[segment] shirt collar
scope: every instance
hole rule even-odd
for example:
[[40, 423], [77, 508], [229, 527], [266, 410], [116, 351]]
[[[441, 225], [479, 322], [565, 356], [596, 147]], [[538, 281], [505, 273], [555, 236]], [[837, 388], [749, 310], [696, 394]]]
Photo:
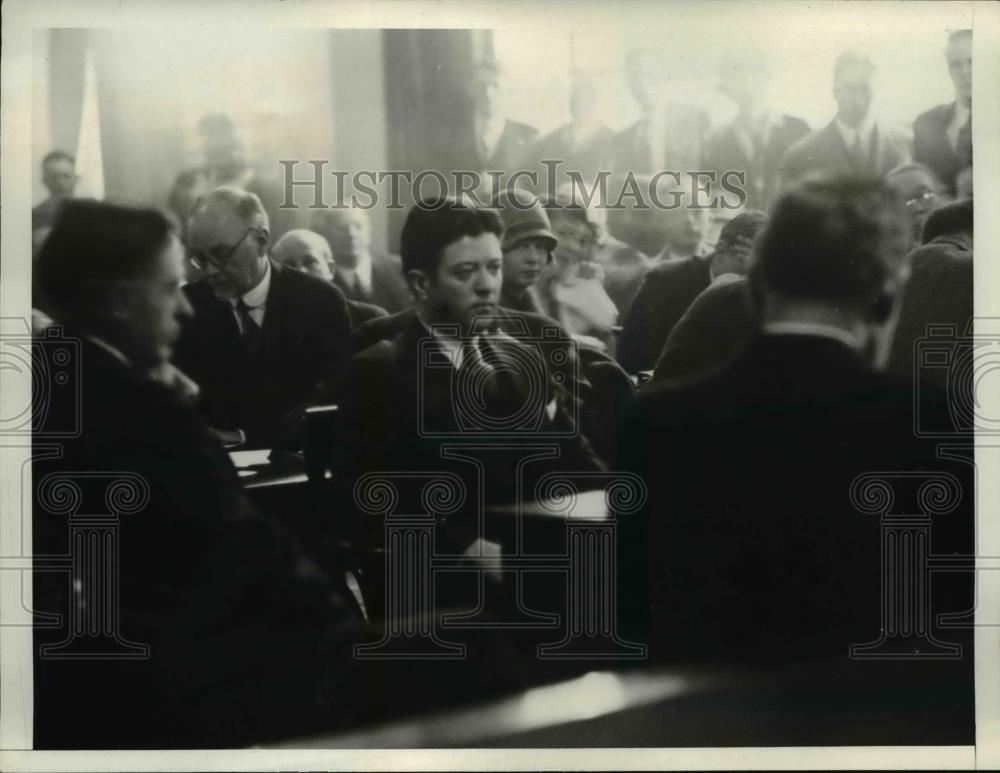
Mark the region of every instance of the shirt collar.
[[826, 324], [791, 321], [774, 321], [764, 323], [762, 329], [766, 334], [779, 335], [794, 335], [823, 337], [839, 341], [855, 351], [862, 351], [865, 343], [848, 331], [838, 327]]
[[[261, 281], [253, 288], [241, 296], [244, 303], [251, 309], [264, 306], [268, 297], [271, 280], [271, 268], [269, 259], [266, 264], [265, 273]], [[231, 306], [235, 307], [239, 299], [230, 299]]]
[[94, 335], [86, 335], [87, 340], [106, 351], [126, 366], [131, 367], [131, 363], [127, 357], [117, 348], [113, 346], [106, 341]]
[[875, 122], [870, 116], [865, 118], [857, 127], [852, 127], [844, 123], [838, 115], [835, 119], [836, 126], [842, 137], [849, 148], [854, 146], [854, 139], [856, 135], [860, 136], [863, 144], [869, 146], [875, 127]]

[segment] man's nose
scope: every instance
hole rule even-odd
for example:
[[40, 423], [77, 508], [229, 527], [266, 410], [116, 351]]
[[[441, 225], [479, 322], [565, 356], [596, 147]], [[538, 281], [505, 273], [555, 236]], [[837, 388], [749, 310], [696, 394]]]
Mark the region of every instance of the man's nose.
[[188, 299], [187, 295], [183, 290], [179, 290], [179, 299], [176, 314], [177, 318], [192, 318], [194, 315], [194, 311]]

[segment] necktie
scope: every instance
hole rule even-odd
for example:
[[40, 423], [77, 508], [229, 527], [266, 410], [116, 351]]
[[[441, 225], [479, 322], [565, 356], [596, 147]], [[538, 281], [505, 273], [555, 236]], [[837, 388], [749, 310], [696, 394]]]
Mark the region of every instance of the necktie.
[[855, 137], [852, 149], [852, 156], [855, 166], [859, 169], [864, 168], [866, 160], [862, 144], [860, 132], [855, 132]]
[[480, 336], [476, 337], [462, 345], [462, 359], [458, 370], [459, 382], [459, 392], [455, 398], [467, 401], [467, 405], [479, 411], [490, 411], [495, 407], [499, 392], [496, 376], [496, 369], [484, 356]]
[[250, 352], [255, 351], [259, 342], [260, 332], [260, 327], [251, 315], [251, 309], [241, 297], [237, 302], [236, 309], [240, 319], [242, 330], [242, 339], [246, 348]]
[[972, 163], [971, 114], [959, 131], [955, 149], [956, 154], [964, 167]]

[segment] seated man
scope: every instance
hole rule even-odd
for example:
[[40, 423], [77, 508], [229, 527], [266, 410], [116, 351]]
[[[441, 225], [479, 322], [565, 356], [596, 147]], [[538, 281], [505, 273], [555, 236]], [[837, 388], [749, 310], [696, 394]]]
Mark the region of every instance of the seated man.
[[[39, 257], [39, 278], [63, 328], [63, 335], [48, 334], [35, 345], [70, 357], [59, 362], [59, 373], [77, 373], [67, 389], [46, 367], [36, 370], [34, 493], [34, 608], [47, 616], [62, 615], [62, 624], [36, 628], [34, 748], [167, 748], [241, 746], [326, 731], [366, 718], [372, 719], [456, 699], [482, 697], [491, 689], [492, 675], [479, 682], [481, 662], [446, 669], [444, 663], [394, 666], [356, 660], [352, 645], [377, 639], [302, 554], [282, 525], [259, 514], [251, 505], [223, 448], [190, 405], [191, 385], [168, 362], [183, 319], [193, 313], [183, 283], [183, 249], [161, 213], [96, 203], [69, 202]], [[79, 426], [77, 435], [60, 441], [60, 455], [52, 455], [49, 429]], [[97, 541], [81, 545], [81, 531], [102, 534], [101, 557], [86, 553]], [[72, 557], [74, 568], [53, 571], [53, 562]], [[112, 533], [105, 512], [121, 510]], [[513, 664], [501, 659], [487, 668], [507, 669]], [[469, 648], [473, 661], [490, 650]]]
[[630, 373], [653, 369], [666, 341], [674, 327], [694, 300], [710, 283], [710, 259], [705, 253], [705, 240], [709, 223], [706, 209], [698, 206], [690, 195], [694, 188], [685, 180], [685, 187], [658, 195], [667, 209], [651, 208], [645, 217], [661, 219], [665, 231], [666, 243], [639, 285], [628, 314], [623, 321], [617, 352], [620, 363]]
[[194, 207], [187, 230], [190, 259], [206, 276], [184, 288], [196, 316], [188, 323], [177, 348], [177, 365], [201, 386], [201, 409], [209, 424], [237, 443], [244, 439], [248, 447], [267, 448], [282, 443], [286, 434], [285, 417], [305, 401], [319, 382], [333, 377], [349, 356], [350, 321], [343, 294], [329, 283], [276, 265], [269, 258], [270, 238], [268, 217], [258, 197], [236, 188], [218, 188], [201, 197]]
[[[280, 238], [272, 250], [272, 257], [276, 264], [298, 270], [329, 282], [333, 281], [335, 266], [329, 244], [323, 236], [306, 229], [293, 229]], [[376, 318], [389, 316], [386, 310], [373, 304], [347, 299], [347, 304], [353, 331], [362, 324]]]
[[[243, 744], [333, 725], [351, 713], [346, 701], [330, 717], [317, 710], [312, 690], [325, 671], [347, 677], [352, 644], [361, 628], [318, 572], [305, 562], [283, 529], [253, 510], [224, 451], [188, 403], [187, 382], [167, 364], [183, 318], [193, 313], [183, 283], [183, 251], [166, 218], [154, 211], [128, 209], [100, 203], [69, 202], [39, 257], [39, 278], [73, 348], [80, 392], [50, 389], [47, 410], [36, 414], [36, 437], [44, 437], [46, 423], [77, 417], [82, 432], [63, 443], [61, 458], [39, 458], [34, 465], [35, 480], [61, 475], [81, 490], [84, 504], [102, 493], [102, 477], [140, 479], [149, 501], [141, 512], [121, 517], [117, 544], [120, 635], [128, 642], [148, 645], [148, 658], [65, 661], [41, 657], [37, 664], [35, 740], [36, 747], [164, 747]], [[67, 519], [53, 517], [42, 481], [35, 507], [35, 555], [67, 555], [71, 549]], [[88, 577], [70, 579], [40, 570], [35, 579], [35, 604], [39, 610], [63, 613]], [[56, 644], [68, 631], [38, 629], [41, 641]], [[94, 695], [100, 695], [100, 711], [91, 711]]]
[[655, 368], [653, 381], [690, 378], [720, 367], [739, 352], [756, 334], [758, 323], [745, 276], [749, 268], [754, 242], [767, 223], [767, 216], [762, 212], [752, 210], [740, 214], [725, 224], [711, 259], [712, 284], [697, 296], [668, 337]]
[[333, 281], [348, 299], [373, 304], [394, 313], [412, 305], [413, 300], [402, 273], [398, 256], [376, 253], [371, 250], [371, 222], [366, 210], [358, 208], [317, 210], [313, 217], [312, 229], [326, 239], [332, 250], [335, 267]]
[[[890, 358], [890, 369], [902, 378], [914, 379], [918, 341], [928, 336], [931, 326], [953, 326], [958, 335], [964, 335], [973, 319], [973, 202], [967, 199], [936, 209], [926, 220], [923, 233], [924, 243], [910, 253], [911, 275], [904, 294]], [[921, 376], [944, 386], [943, 379], [950, 374], [947, 369], [921, 371]]]
[[942, 185], [932, 170], [920, 163], [907, 163], [890, 171], [884, 179], [900, 196], [904, 202], [910, 215], [912, 227], [912, 239], [915, 244], [920, 242], [924, 224], [931, 213], [949, 200]]
[[504, 332], [497, 306], [502, 280], [501, 222], [495, 211], [446, 201], [419, 202], [409, 213], [401, 235], [402, 259], [416, 300], [416, 311], [396, 337], [373, 344], [354, 357], [333, 392], [342, 418], [334, 466], [339, 479], [349, 483], [368, 471], [452, 471], [466, 484], [467, 509], [450, 521], [447, 542], [461, 551], [478, 537], [476, 503], [508, 503], [533, 496], [533, 481], [550, 469], [582, 471], [602, 469], [570, 414], [575, 408], [566, 398], [565, 390], [554, 383], [547, 359], [560, 347], [558, 341], [525, 342]]
[[[885, 502], [886, 513], [927, 513], [937, 507], [916, 492], [927, 476], [954, 487], [940, 509], [953, 511], [934, 521], [932, 554], [972, 554], [972, 465], [938, 458], [935, 442], [914, 433], [914, 413], [951, 427], [944, 395], [921, 390], [917, 407], [912, 386], [879, 374], [906, 275], [907, 219], [902, 201], [882, 183], [848, 178], [806, 183], [779, 198], [749, 277], [761, 302], [762, 331], [738, 359], [722, 371], [680, 386], [659, 383], [638, 396], [622, 436], [620, 466], [644, 478], [649, 492], [641, 518], [624, 520], [620, 564], [631, 576], [624, 579], [623, 602], [648, 637], [653, 657], [734, 664], [789, 664], [822, 661], [852, 666], [852, 647], [887, 638], [899, 624], [880, 600], [891, 589], [883, 584], [884, 539], [874, 491], [862, 476], [888, 477], [897, 495]], [[972, 642], [962, 631], [932, 631], [938, 613], [963, 613], [973, 606], [971, 575], [935, 579], [926, 633], [914, 621], [920, 634], [891, 638], [883, 652], [898, 652], [901, 659], [921, 653], [941, 653], [940, 640]], [[917, 664], [956, 677], [948, 694], [966, 737], [971, 726], [971, 652], [958, 660]], [[879, 677], [894, 667], [859, 657], [854, 672], [861, 679]], [[899, 593], [918, 593], [916, 568]]]

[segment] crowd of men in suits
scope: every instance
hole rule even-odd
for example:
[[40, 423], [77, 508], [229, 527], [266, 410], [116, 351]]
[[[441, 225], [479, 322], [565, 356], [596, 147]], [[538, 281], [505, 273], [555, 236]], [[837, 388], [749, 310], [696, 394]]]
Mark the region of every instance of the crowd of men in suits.
[[[35, 474], [88, 470], [140, 475], [151, 489], [147, 509], [122, 523], [120, 607], [124, 635], [151, 644], [151, 657], [130, 663], [38, 661], [36, 672], [36, 746], [163, 746], [255, 743], [502, 691], [524, 683], [523, 653], [494, 630], [484, 630], [461, 663], [376, 664], [354, 660], [351, 647], [376, 635], [379, 621], [360, 612], [338, 578], [327, 576], [282, 524], [254, 509], [224, 449], [303, 449], [307, 407], [338, 405], [328, 442], [333, 480], [323, 532], [335, 540], [356, 504], [356, 483], [368, 473], [439, 472], [477, 494], [441, 521], [437, 549], [477, 561], [482, 507], [528, 500], [544, 474], [635, 473], [647, 489], [641, 512], [619, 524], [621, 626], [659, 661], [794, 661], [846, 656], [849, 646], [879, 638], [880, 524], [851, 510], [853, 480], [871, 470], [939, 470], [963, 484], [963, 505], [933, 543], [936, 552], [971, 552], [971, 465], [936, 456], [934, 442], [913, 432], [915, 411], [939, 427], [951, 421], [947, 397], [913, 359], [928, 324], [968, 325], [972, 312], [972, 205], [960, 178], [969, 165], [970, 32], [957, 32], [947, 42], [957, 102], [922, 114], [915, 125], [914, 162], [907, 145], [869, 120], [871, 62], [851, 51], [834, 64], [837, 118], [814, 133], [794, 117], [773, 115], [755, 102], [763, 63], [743, 58], [724, 85], [740, 107], [735, 122], [707, 140], [697, 114], [668, 104], [656, 58], [638, 51], [629, 60], [630, 83], [645, 115], [618, 138], [599, 126], [586, 82], [574, 85], [574, 122], [540, 141], [546, 152], [649, 174], [662, 166], [696, 169], [708, 156], [747, 173], [748, 207], [724, 225], [711, 252], [704, 251], [709, 215], [693, 207], [637, 213], [624, 230], [564, 196], [516, 207], [504, 196], [487, 208], [449, 197], [417, 202], [406, 215], [398, 257], [373, 253], [368, 215], [359, 209], [319, 211], [310, 227], [278, 234], [263, 198], [235, 179], [219, 179], [186, 204], [181, 227], [160, 211], [69, 199], [39, 210], [34, 302], [65, 335], [79, 340], [79, 394], [48, 393], [35, 428], [79, 410], [80, 430], [55, 457], [36, 459]], [[534, 141], [529, 132], [490, 113], [495, 68], [486, 68], [479, 136], [484, 163], [500, 165]], [[66, 526], [36, 502], [35, 553], [66, 554]], [[43, 612], [70, 605], [80, 587], [39, 577], [34, 599]], [[963, 613], [971, 602], [968, 583], [936, 586], [935, 612]], [[62, 155], [45, 161], [54, 198], [66, 199]], [[88, 715], [73, 695], [109, 694], [110, 714]], [[476, 460], [446, 450], [464, 438], [476, 440]], [[969, 656], [954, 683], [970, 686]], [[549, 450], [531, 455], [531, 442], [540, 437]], [[947, 697], [964, 711], [968, 694]], [[317, 684], [334, 697], [317, 702]]]

